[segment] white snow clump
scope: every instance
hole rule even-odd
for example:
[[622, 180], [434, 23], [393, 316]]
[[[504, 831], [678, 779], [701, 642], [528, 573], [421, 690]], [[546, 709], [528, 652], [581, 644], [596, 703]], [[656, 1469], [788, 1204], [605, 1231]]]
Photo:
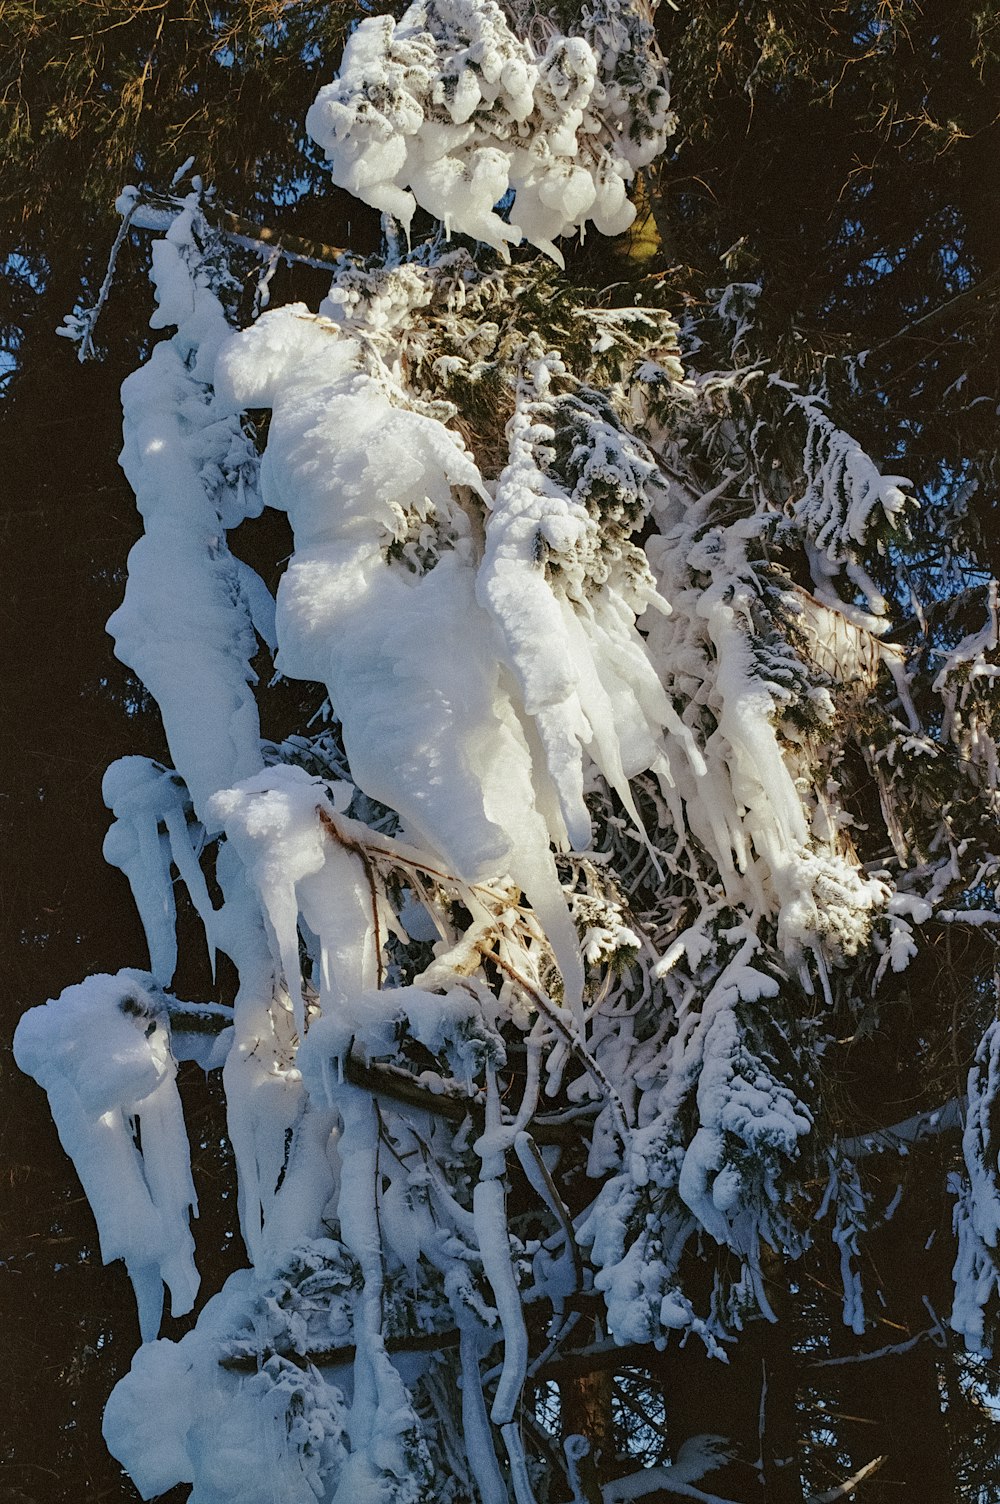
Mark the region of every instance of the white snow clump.
[[[416, 0], [397, 23], [385, 16], [365, 18], [347, 41], [339, 77], [321, 89], [307, 117], [307, 130], [328, 156], [335, 183], [408, 226], [418, 203], [451, 231], [460, 231], [508, 255], [508, 246], [525, 239], [562, 264], [555, 240], [592, 222], [601, 233], [616, 236], [628, 228], [636, 214], [625, 190], [637, 171], [660, 153], [673, 127], [666, 77], [647, 25], [630, 6], [595, 5], [584, 12], [579, 35], [565, 36], [554, 28], [542, 53], [515, 35], [496, 0]], [[508, 223], [494, 209], [511, 191], [514, 199]], [[618, 62], [629, 59], [627, 82]]]
[[[24, 1013], [14, 1035], [16, 1064], [45, 1089], [63, 1147], [72, 1160], [97, 1221], [103, 1261], [124, 1260], [135, 1290], [143, 1341], [155, 1339], [161, 1318], [164, 1283], [170, 1290], [172, 1315], [182, 1315], [192, 1308], [199, 1284], [189, 1218], [198, 1208], [190, 1171], [189, 1145], [175, 1080], [176, 1072], [165, 1012], [130, 973], [98, 974], [64, 990], [58, 998]], [[136, 1146], [135, 1123], [141, 1128], [142, 1151]]]
[[130, 551], [125, 598], [108, 622], [118, 657], [135, 671], [159, 705], [172, 758], [201, 820], [210, 794], [262, 767], [258, 713], [251, 687], [256, 677], [249, 663], [257, 651], [254, 614], [266, 634], [265, 586], [252, 571], [231, 557], [224, 530], [261, 509], [254, 485], [255, 459], [237, 420], [214, 409], [208, 385], [217, 351], [230, 332], [221, 303], [199, 263], [202, 254], [193, 239], [194, 205], [178, 216], [163, 239], [154, 244], [153, 278], [159, 306], [152, 321], [156, 328], [178, 325], [175, 336], [156, 345], [148, 361], [123, 383], [124, 439], [121, 464], [135, 493], [146, 531]]

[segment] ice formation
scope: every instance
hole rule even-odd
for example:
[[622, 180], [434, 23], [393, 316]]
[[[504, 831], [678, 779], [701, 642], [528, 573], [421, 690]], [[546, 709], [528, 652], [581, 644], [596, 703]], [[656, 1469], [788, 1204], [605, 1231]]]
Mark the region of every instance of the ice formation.
[[213, 950], [213, 908], [196, 849], [204, 835], [199, 822], [189, 818], [192, 803], [186, 786], [177, 773], [143, 757], [121, 758], [107, 769], [103, 782], [104, 801], [116, 817], [105, 838], [103, 851], [106, 861], [120, 868], [128, 880], [146, 935], [152, 974], [163, 988], [170, 986], [177, 960], [176, 911], [171, 873], [172, 865], [184, 881], [195, 909], [204, 926], [209, 948]]
[[[145, 522], [111, 632], [160, 707], [173, 766], [132, 756], [107, 770], [108, 859], [128, 877], [147, 936], [150, 972], [91, 978], [21, 1021], [16, 1059], [42, 1083], [97, 1217], [105, 1259], [124, 1257], [137, 1291], [145, 1346], [109, 1401], [104, 1433], [145, 1497], [189, 1481], [195, 1503], [411, 1504], [448, 1482], [447, 1504], [532, 1504], [542, 1453], [529, 1459], [518, 1416], [528, 1371], [562, 1344], [595, 1292], [612, 1338], [662, 1347], [683, 1331], [719, 1354], [754, 1312], [769, 1319], [763, 1249], [799, 1255], [828, 1213], [853, 1328], [866, 1320], [857, 1260], [864, 1201], [852, 1160], [821, 1141], [816, 1061], [858, 992], [906, 969], [932, 916], [951, 922], [968, 848], [977, 892], [996, 879], [1000, 861], [950, 827], [924, 770], [953, 755], [981, 807], [996, 814], [997, 756], [986, 698], [998, 672], [996, 588], [983, 626], [947, 651], [934, 689], [944, 717], [910, 702], [905, 648], [887, 640], [888, 605], [872, 579], [906, 522], [906, 481], [883, 476], [822, 402], [764, 366], [685, 374], [676, 322], [663, 308], [593, 306], [546, 263], [498, 269], [493, 254], [430, 246], [339, 264], [319, 312], [293, 303], [232, 327], [226, 256], [192, 195], [154, 246], [155, 328], [174, 329], [124, 387], [125, 467]], [[610, 233], [630, 222], [626, 186], [669, 131], [665, 77], [644, 6], [585, 6], [571, 35], [547, 17], [521, 36], [515, 7], [429, 0], [401, 16], [363, 19], [308, 119], [339, 183], [409, 226], [416, 204], [496, 252], [526, 239], [559, 261], [555, 241], [590, 222]], [[156, 1340], [163, 1282], [178, 1313], [194, 1302], [191, 1180], [174, 1076], [176, 1055], [222, 1070], [248, 1269], [232, 1277], [179, 1344]], [[996, 1277], [995, 1032], [984, 1041], [971, 1086], [954, 1325], [979, 1344]], [[231, 1005], [173, 1000], [178, 885], [239, 980]], [[265, 505], [287, 514], [294, 542], [275, 601], [226, 536]], [[317, 686], [322, 711], [275, 742], [260, 739], [256, 654], [286, 678]], [[751, 345], [756, 288], [724, 292], [689, 343]], [[697, 1245], [724, 1248], [710, 1307], [692, 1295], [686, 1275]]]
[[[650, 604], [667, 613], [670, 608], [656, 590], [644, 558], [626, 540], [661, 484], [651, 458], [637, 441], [587, 409], [585, 400], [548, 399], [552, 368], [563, 369], [551, 358], [536, 363], [523, 383], [509, 428], [510, 459], [497, 481], [487, 520], [483, 561], [477, 577], [477, 596], [499, 625], [503, 656], [520, 688], [525, 713], [534, 719], [571, 843], [580, 850], [590, 845], [592, 823], [584, 801], [584, 747], [639, 825], [627, 780], [662, 763], [662, 728], [680, 728], [634, 623]], [[569, 446], [573, 491], [545, 471], [545, 459], [557, 438]]]

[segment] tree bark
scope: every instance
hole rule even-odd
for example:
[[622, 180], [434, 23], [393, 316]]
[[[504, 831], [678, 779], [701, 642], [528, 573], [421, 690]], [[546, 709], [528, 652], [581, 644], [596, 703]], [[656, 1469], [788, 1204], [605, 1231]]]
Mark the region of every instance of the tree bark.
[[583, 1436], [589, 1443], [589, 1454], [577, 1461], [581, 1485], [589, 1504], [602, 1504], [600, 1482], [609, 1476], [608, 1467], [615, 1455], [612, 1412], [612, 1374], [608, 1369], [561, 1380], [560, 1391], [563, 1442], [572, 1436]]

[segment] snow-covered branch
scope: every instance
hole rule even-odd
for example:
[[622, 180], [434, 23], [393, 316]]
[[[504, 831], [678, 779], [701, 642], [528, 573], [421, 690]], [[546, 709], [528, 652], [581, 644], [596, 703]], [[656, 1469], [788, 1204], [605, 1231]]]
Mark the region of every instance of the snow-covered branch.
[[838, 1500], [850, 1497], [861, 1484], [875, 1475], [889, 1459], [883, 1455], [874, 1458], [841, 1483], [830, 1489], [811, 1497], [807, 1504], [835, 1504]]

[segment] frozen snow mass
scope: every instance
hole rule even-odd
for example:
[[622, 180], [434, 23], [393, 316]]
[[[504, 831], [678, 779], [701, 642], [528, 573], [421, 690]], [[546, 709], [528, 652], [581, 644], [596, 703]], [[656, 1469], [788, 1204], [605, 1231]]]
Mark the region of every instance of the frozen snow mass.
[[[305, 120], [335, 182], [385, 216], [385, 255], [339, 258], [324, 302], [272, 307], [236, 328], [225, 250], [197, 192], [175, 201], [151, 256], [158, 343], [123, 388], [125, 470], [144, 524], [110, 628], [116, 651], [158, 702], [170, 763], [128, 756], [107, 770], [107, 859], [127, 876], [149, 945], [132, 969], [90, 977], [21, 1019], [15, 1057], [42, 1087], [96, 1217], [104, 1261], [123, 1259], [137, 1300], [143, 1344], [105, 1409], [104, 1438], [145, 1499], [187, 1482], [193, 1504], [505, 1504], [568, 1498], [570, 1485], [522, 1418], [525, 1382], [597, 1324], [609, 1340], [661, 1349], [680, 1331], [718, 1355], [753, 1313], [770, 1317], [761, 1250], [794, 1258], [830, 1219], [843, 1252], [845, 1319], [866, 1320], [852, 1237], [851, 1168], [818, 1135], [812, 1054], [851, 961], [902, 972], [951, 880], [947, 842], [916, 861], [905, 823], [890, 823], [883, 862], [861, 855], [842, 748], [871, 742], [865, 706], [876, 690], [894, 709], [871, 771], [885, 789], [948, 744], [995, 801], [996, 749], [976, 715], [975, 691], [997, 624], [955, 648], [936, 681], [945, 720], [931, 733], [908, 700], [906, 664], [865, 560], [901, 536], [912, 510], [907, 479], [882, 475], [822, 399], [763, 368], [703, 371], [684, 356], [726, 325], [731, 289], [698, 315], [581, 291], [562, 272], [584, 232], [620, 236], [633, 222], [638, 175], [663, 152], [674, 126], [650, 2], [602, 0], [576, 7], [419, 0], [400, 16], [362, 19]], [[223, 1077], [247, 1264], [206, 1300], [179, 1342], [159, 1338], [164, 1292], [176, 1317], [200, 1299], [191, 1221], [197, 1212], [176, 1064], [188, 1058]], [[997, 1175], [970, 1125], [957, 1324], [974, 1343], [996, 1278]], [[237, 978], [236, 996], [196, 1002], [175, 997], [178, 890]], [[239, 555], [241, 523], [267, 508], [285, 514], [293, 543], [276, 595]], [[313, 687], [316, 714], [278, 741], [262, 738], [259, 710], [273, 674]], [[710, 1301], [686, 1278], [690, 1260], [725, 1249]], [[996, 1039], [977, 1063], [980, 1099], [996, 1071]], [[829, 1194], [821, 1208], [802, 1189], [819, 1178]], [[782, 460], [758, 462], [780, 428]], [[440, 224], [419, 242], [416, 209]]]

